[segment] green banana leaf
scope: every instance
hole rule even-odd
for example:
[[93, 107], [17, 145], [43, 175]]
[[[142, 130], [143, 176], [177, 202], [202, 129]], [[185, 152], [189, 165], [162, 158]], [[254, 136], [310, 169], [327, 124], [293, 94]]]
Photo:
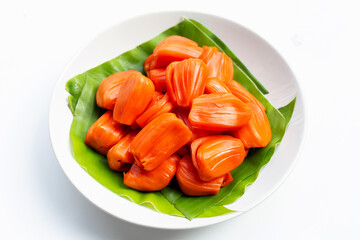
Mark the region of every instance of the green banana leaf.
[[[270, 104], [261, 92], [266, 93], [266, 89], [262, 86], [223, 42], [198, 22], [185, 18], [182, 22], [172, 27], [150, 40], [127, 52], [111, 60], [74, 77], [67, 82], [66, 88], [70, 95], [68, 100], [69, 106], [74, 116], [70, 131], [70, 135], [75, 159], [83, 169], [104, 186], [113, 192], [138, 204], [144, 205], [162, 213], [192, 219], [196, 217], [212, 217], [235, 212], [223, 206], [236, 200], [244, 193], [245, 187], [255, 181], [260, 170], [270, 159], [281, 140], [285, 132], [287, 124], [291, 117], [295, 103], [295, 99], [288, 105], [279, 111]], [[252, 150], [241, 166], [232, 172], [234, 181], [222, 189], [217, 196], [199, 197], [188, 197], [182, 194], [175, 183], [159, 192], [143, 193], [132, 189], [123, 184], [122, 174], [112, 171], [108, 166], [106, 158], [85, 145], [84, 141], [87, 130], [105, 111], [96, 106], [95, 95], [100, 82], [108, 76], [116, 72], [132, 69], [143, 72], [143, 64], [146, 58], [150, 55], [157, 44], [164, 38], [171, 35], [181, 35], [196, 41], [199, 45], [216, 46], [233, 59], [234, 67], [234, 79], [238, 81], [263, 103], [267, 110], [267, 114], [272, 128], [273, 137], [269, 145], [265, 148]]]

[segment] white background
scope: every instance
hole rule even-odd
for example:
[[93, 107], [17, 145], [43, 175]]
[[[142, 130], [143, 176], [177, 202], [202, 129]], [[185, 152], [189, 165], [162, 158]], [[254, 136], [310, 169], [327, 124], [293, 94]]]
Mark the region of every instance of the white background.
[[[187, 1], [83, 1], [65, 0], [56, 2], [44, 1], [0, 1], [0, 192], [0, 239], [194, 239], [323, 239], [360, 239], [360, 157], [358, 153], [360, 149], [360, 72], [360, 16], [360, 4], [355, 1], [277, 1]], [[89, 39], [110, 25], [137, 15], [164, 10], [190, 10], [218, 15], [237, 22], [259, 34], [278, 50], [292, 68], [301, 86], [306, 104], [308, 127], [308, 133], [303, 152], [296, 167], [277, 191], [257, 207], [239, 217], [217, 225], [192, 230], [166, 231], [141, 227], [117, 219], [103, 212], [93, 205], [78, 192], [67, 179], [57, 162], [51, 146], [48, 131], [48, 111], [51, 94], [62, 69], [79, 48]]]

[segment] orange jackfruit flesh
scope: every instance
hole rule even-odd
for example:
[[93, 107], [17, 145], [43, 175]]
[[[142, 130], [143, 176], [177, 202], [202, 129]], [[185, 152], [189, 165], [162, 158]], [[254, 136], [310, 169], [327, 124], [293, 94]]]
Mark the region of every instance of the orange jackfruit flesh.
[[148, 106], [146, 107], [148, 108], [156, 104], [164, 95], [162, 92], [156, 91], [155, 91], [152, 96], [151, 100]]
[[180, 157], [174, 154], [165, 160], [158, 166], [152, 170], [147, 171], [140, 167], [136, 164], [133, 164], [130, 170], [124, 176], [124, 184], [134, 189], [142, 191], [157, 191], [162, 189], [168, 185], [176, 173], [177, 165], [180, 159]]
[[187, 107], [191, 106], [193, 99], [203, 94], [205, 89], [206, 82], [208, 77], [208, 71], [206, 66], [202, 60], [196, 59], [187, 59], [180, 62], [173, 63], [168, 66], [166, 70], [166, 85], [168, 93], [172, 102], [178, 106], [183, 107]]
[[197, 46], [199, 45], [196, 42], [189, 39], [185, 37], [177, 35], [174, 35], [167, 37], [162, 40], [155, 48], [153, 52], [155, 53], [159, 51], [164, 44], [170, 42], [175, 42], [181, 44], [185, 44], [198, 47]]
[[170, 100], [168, 94], [165, 94], [164, 96], [153, 105], [147, 108], [145, 112], [136, 120], [136, 123], [142, 128], [143, 128], [151, 121], [157, 117], [164, 113], [168, 113], [172, 111], [174, 107], [173, 103]]
[[152, 170], [161, 164], [164, 160], [168, 158], [177, 151], [189, 141], [191, 137], [191, 132], [187, 126], [179, 119], [178, 119], [174, 113], [164, 113], [153, 120], [144, 127], [136, 136], [131, 144], [130, 151], [133, 155], [138, 165], [148, 171]]
[[222, 186], [223, 187], [227, 185], [233, 181], [233, 178], [230, 172], [226, 174], [223, 181]]
[[188, 118], [191, 125], [203, 129], [210, 130], [225, 131], [237, 129], [248, 122], [251, 116], [251, 108], [249, 104], [246, 104], [233, 95], [229, 93], [214, 93], [210, 94], [205, 94], [198, 97], [194, 99], [190, 113]]
[[232, 80], [233, 80], [234, 72], [233, 66], [232, 59], [222, 52], [219, 52], [217, 48], [215, 47], [209, 47], [205, 46], [204, 45], [202, 54], [199, 57], [199, 59], [203, 60], [207, 66], [209, 71], [209, 77], [217, 77], [219, 80], [225, 82], [223, 83], [227, 83]]
[[243, 161], [247, 153], [242, 142], [238, 139], [230, 136], [222, 135], [216, 136], [211, 136], [200, 138], [194, 141], [191, 145], [191, 154], [193, 163], [201, 180], [208, 181], [224, 175], [228, 173], [240, 165]]
[[215, 47], [203, 46], [203, 51], [201, 55], [200, 54], [199, 59], [203, 60], [206, 63], [210, 61], [210, 60], [215, 54], [220, 52], [217, 47]]
[[133, 163], [134, 159], [131, 153], [129, 152], [130, 146], [133, 140], [137, 134], [139, 132], [135, 131], [130, 131], [127, 135], [120, 139], [120, 141], [116, 144], [108, 151], [107, 156], [108, 161], [109, 165], [110, 168], [116, 171], [120, 171], [122, 170], [122, 166], [126, 163]]
[[112, 111], [107, 111], [90, 127], [86, 135], [85, 139], [85, 143], [90, 147], [101, 154], [106, 155], [110, 148], [114, 146], [123, 136], [125, 136], [128, 131], [127, 126], [120, 124], [113, 119], [113, 115]]
[[153, 52], [154, 58], [150, 66], [150, 70], [152, 69], [161, 68], [165, 68], [171, 63], [175, 61], [180, 61], [191, 58], [198, 58], [201, 54], [203, 50], [201, 47], [195, 46], [192, 44], [187, 43], [171, 42], [166, 42], [157, 49]]
[[153, 81], [155, 88], [155, 90], [161, 92], [165, 92], [167, 91], [166, 86], [166, 70], [165, 68], [163, 69], [156, 69], [150, 70], [148, 77]]
[[103, 80], [100, 84], [96, 94], [96, 101], [98, 106], [106, 109], [113, 110], [114, 107], [119, 93], [119, 90], [124, 81], [132, 74], [137, 72], [134, 70], [127, 70], [129, 71], [118, 72], [111, 75]]
[[241, 140], [246, 148], [250, 148], [263, 147], [267, 146], [270, 141], [271, 141], [272, 135], [270, 124], [266, 114], [264, 110], [256, 103], [252, 102], [252, 113], [249, 122], [237, 130], [232, 131], [232, 135], [237, 138]]
[[85, 143], [96, 151], [107, 156], [109, 167], [114, 171], [124, 172], [124, 184], [140, 191], [158, 191], [167, 186], [175, 174], [180, 188], [188, 196], [201, 196], [218, 194], [220, 188], [234, 181], [230, 172], [241, 165], [250, 148], [265, 147], [271, 140], [272, 134], [265, 107], [239, 83], [233, 80], [234, 74], [232, 59], [215, 47], [199, 47], [197, 43], [185, 37], [174, 35], [163, 39], [156, 47], [151, 55], [144, 61], [144, 71], [148, 77], [143, 76], [139, 71], [131, 70], [112, 74], [101, 82], [96, 94], [96, 101], [99, 107], [109, 110], [98, 119], [89, 129], [85, 138]]
[[154, 85], [150, 79], [138, 72], [130, 75], [128, 79], [123, 83], [119, 91], [119, 93], [114, 109], [113, 115], [114, 119], [120, 123], [128, 125], [132, 125], [135, 121], [145, 110], [149, 104], [155, 91]]
[[230, 89], [229, 89], [225, 83], [221, 81], [216, 77], [213, 77], [208, 79], [206, 84], [205, 87], [205, 92], [206, 94], [217, 93], [231, 93]]
[[189, 144], [191, 144], [194, 140], [199, 138], [202, 137], [212, 135], [219, 135], [223, 132], [219, 131], [214, 131], [206, 130], [195, 127], [192, 126], [189, 122], [188, 117], [190, 110], [188, 109], [182, 108], [178, 108], [175, 113], [178, 118], [183, 121], [186, 126], [191, 130], [192, 134], [191, 138], [188, 143]]
[[227, 85], [230, 90], [232, 94], [239, 98], [239, 99], [245, 103], [254, 103], [258, 105], [261, 109], [265, 111], [266, 110], [264, 106], [260, 103], [260, 101], [256, 98], [241, 85], [241, 84], [234, 80], [232, 80], [228, 82]]
[[176, 174], [176, 178], [179, 186], [182, 191], [187, 195], [192, 196], [216, 195], [219, 191], [225, 180], [225, 176], [222, 176], [209, 181], [204, 181], [200, 179], [194, 166], [191, 159], [190, 155], [187, 155], [180, 160], [178, 166]]
[[165, 38], [158, 44], [151, 55], [145, 60], [144, 65], [144, 70], [150, 78], [150, 71], [156, 69], [162, 68], [166, 68], [168, 64], [174, 61], [180, 61], [189, 58], [196, 58], [201, 54], [202, 50], [197, 43], [187, 38], [178, 35], [174, 35]]

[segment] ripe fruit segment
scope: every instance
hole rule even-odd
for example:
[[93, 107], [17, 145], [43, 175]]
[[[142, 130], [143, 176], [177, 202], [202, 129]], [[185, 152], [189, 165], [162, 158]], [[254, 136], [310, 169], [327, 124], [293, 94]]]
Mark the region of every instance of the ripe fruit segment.
[[172, 111], [174, 107], [174, 106], [170, 100], [168, 94], [165, 94], [155, 103], [151, 106], [147, 108], [145, 112], [136, 120], [136, 123], [142, 128], [143, 128], [152, 120], [164, 113], [168, 113]]
[[119, 93], [114, 109], [113, 118], [120, 123], [128, 125], [132, 125], [135, 121], [145, 110], [149, 104], [152, 98], [153, 94], [155, 90], [154, 85], [150, 79], [138, 72], [130, 75], [128, 79], [123, 83], [119, 91]]
[[200, 138], [194, 141], [191, 145], [191, 154], [193, 163], [201, 180], [208, 181], [218, 177], [222, 176], [231, 171], [240, 165], [243, 161], [246, 156], [246, 152], [244, 148], [243, 143], [238, 139], [234, 138], [230, 136], [222, 135], [216, 136], [211, 136]]
[[233, 80], [234, 72], [232, 61], [232, 59], [225, 54], [226, 53], [221, 52], [215, 47], [211, 47], [203, 46], [203, 51], [199, 58], [205, 62], [209, 70], [209, 77], [217, 77], [219, 80], [225, 82], [223, 83], [227, 83], [232, 80]]
[[175, 61], [181, 61], [185, 59], [192, 58], [198, 58], [201, 54], [203, 50], [197, 43], [187, 38], [180, 36], [174, 35], [166, 38], [161, 41], [156, 47], [151, 55], [145, 60], [144, 66], [144, 70], [149, 77], [150, 70], [162, 68], [166, 68], [169, 64]]
[[121, 137], [120, 141], [116, 144], [108, 151], [107, 156], [108, 161], [109, 165], [110, 168], [116, 171], [121, 171], [124, 164], [127, 163], [133, 163], [134, 159], [132, 155], [129, 151], [130, 146], [133, 140], [137, 134], [139, 132], [135, 131], [132, 131], [122, 138]]
[[241, 100], [246, 103], [250, 104], [252, 109], [251, 117], [248, 123], [238, 129], [233, 131], [232, 134], [235, 137], [240, 139], [244, 144], [245, 148], [265, 147], [270, 141], [272, 137], [271, 129], [269, 121], [267, 117], [265, 108], [258, 99], [257, 99], [241, 85], [241, 84], [234, 80], [231, 80], [227, 85], [233, 94]]
[[208, 79], [205, 88], [205, 92], [206, 94], [217, 93], [231, 93], [230, 89], [228, 87], [225, 83], [221, 81], [217, 78], [215, 77], [213, 77]]
[[178, 166], [176, 174], [176, 178], [181, 191], [190, 196], [195, 196], [214, 195], [218, 193], [225, 180], [225, 176], [222, 176], [209, 181], [204, 181], [200, 179], [194, 166], [191, 160], [190, 154], [180, 159]]
[[205, 85], [208, 77], [208, 71], [206, 66], [202, 60], [196, 59], [189, 59], [179, 62], [172, 63], [167, 67], [166, 72], [166, 85], [168, 93], [172, 102], [178, 106], [183, 107], [187, 107], [191, 106], [193, 99], [203, 94], [205, 89]]
[[150, 103], [149, 102], [148, 108], [156, 104], [164, 95], [162, 92], [156, 91], [155, 91], [152, 96]]
[[153, 52], [156, 53], [161, 49], [164, 44], [170, 42], [174, 42], [180, 44], [184, 44], [196, 47], [198, 47], [198, 44], [196, 42], [189, 39], [185, 37], [177, 35], [173, 35], [168, 37], [167, 37], [162, 40], [155, 48]]
[[96, 101], [98, 106], [106, 109], [113, 110], [119, 93], [119, 90], [124, 81], [132, 74], [137, 72], [134, 70], [128, 70], [130, 71], [125, 71], [112, 74], [101, 82], [97, 91], [96, 96]]
[[154, 50], [154, 58], [155, 64], [153, 64], [154, 68], [165, 68], [171, 63], [175, 61], [181, 61], [185, 59], [193, 58], [197, 58], [201, 55], [202, 51], [203, 51], [201, 47], [195, 46], [193, 44], [174, 42], [166, 42], [161, 46], [157, 49]]
[[267, 146], [270, 141], [271, 141], [272, 135], [270, 124], [266, 114], [264, 110], [260, 107], [256, 103], [252, 102], [252, 111], [251, 118], [248, 123], [243, 126], [239, 129], [232, 132], [233, 136], [241, 140], [246, 148], [250, 148], [263, 147]]
[[227, 185], [233, 181], [233, 178], [230, 172], [226, 174], [223, 181], [222, 186], [223, 187]]
[[106, 155], [109, 149], [113, 146], [128, 132], [128, 128], [124, 125], [120, 124], [113, 119], [112, 115], [112, 111], [108, 111], [102, 115], [89, 129], [86, 135], [85, 139], [85, 143], [90, 147], [101, 154]]
[[230, 89], [231, 93], [245, 103], [254, 103], [260, 107], [261, 109], [265, 111], [266, 110], [264, 106], [262, 105], [258, 99], [257, 99], [241, 85], [241, 84], [234, 80], [231, 80], [231, 81], [227, 83], [227, 87]]
[[166, 86], [166, 69], [152, 69], [154, 70], [150, 70], [148, 77], [153, 81], [155, 88], [155, 90], [161, 92], [165, 92], [167, 91]]
[[191, 130], [192, 134], [191, 138], [188, 143], [189, 144], [191, 144], [194, 140], [199, 138], [202, 137], [212, 135], [219, 135], [222, 133], [219, 131], [214, 131], [206, 130], [195, 127], [192, 126], [189, 122], [188, 117], [189, 113], [189, 109], [180, 108], [176, 110], [176, 116], [181, 120], [182, 120], [185, 125]]
[[198, 97], [194, 99], [191, 110], [189, 116], [189, 121], [192, 126], [207, 130], [227, 131], [237, 129], [243, 125], [248, 122], [251, 116], [251, 109], [250, 105], [244, 103], [233, 95], [229, 93], [213, 93], [211, 94], [205, 94]]
[[160, 165], [151, 171], [147, 171], [135, 164], [131, 167], [130, 171], [124, 174], [124, 184], [134, 189], [142, 191], [157, 191], [162, 189], [168, 185], [176, 173], [177, 165], [180, 159], [180, 157], [174, 154], [167, 159], [163, 161]]
[[188, 142], [191, 137], [191, 132], [185, 124], [172, 113], [164, 113], [153, 120], [142, 129], [134, 139], [131, 145], [130, 150], [134, 157], [138, 165], [148, 171], [152, 170], [161, 164], [164, 160], [168, 158]]

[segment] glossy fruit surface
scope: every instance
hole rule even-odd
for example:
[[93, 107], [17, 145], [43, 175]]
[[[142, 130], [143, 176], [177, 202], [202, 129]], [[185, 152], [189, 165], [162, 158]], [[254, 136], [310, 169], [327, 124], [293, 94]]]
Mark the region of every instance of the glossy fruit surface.
[[194, 141], [191, 145], [191, 155], [193, 163], [201, 180], [208, 181], [218, 177], [222, 176], [231, 171], [240, 165], [243, 161], [246, 156], [246, 152], [243, 144], [239, 139], [224, 135], [219, 135], [217, 136], [211, 136], [200, 138]]
[[140, 167], [136, 164], [133, 164], [131, 168], [124, 176], [124, 184], [134, 189], [142, 191], [157, 191], [162, 189], [168, 185], [176, 173], [177, 165], [180, 159], [180, 157], [176, 155], [172, 155], [167, 159], [163, 161], [160, 165], [151, 171], [147, 171]]
[[263, 147], [267, 146], [270, 141], [271, 141], [272, 137], [271, 127], [269, 121], [265, 112], [257, 103], [252, 102], [252, 113], [249, 122], [237, 130], [233, 131], [232, 134], [235, 137], [241, 140], [246, 148], [250, 148]]
[[134, 157], [138, 165], [148, 171], [153, 169], [160, 165], [164, 160], [168, 158], [186, 144], [191, 139], [191, 132], [187, 126], [179, 119], [178, 119], [174, 113], [164, 113], [153, 120], [142, 129], [134, 139], [131, 145], [130, 150]]
[[130, 146], [133, 140], [137, 134], [137, 131], [131, 131], [126, 135], [116, 144], [108, 151], [107, 156], [108, 161], [109, 165], [110, 168], [116, 171], [121, 171], [124, 169], [122, 168], [125, 163], [133, 163], [134, 159], [132, 155], [129, 151]]
[[114, 107], [119, 93], [119, 90], [124, 81], [132, 74], [137, 72], [133, 70], [127, 70], [129, 71], [118, 72], [111, 75], [102, 81], [100, 84], [96, 94], [96, 101], [98, 106], [106, 109], [113, 110]]
[[221, 52], [220, 53], [216, 47], [211, 47], [203, 46], [203, 51], [199, 58], [205, 62], [209, 70], [209, 77], [217, 77], [219, 80], [225, 82], [223, 83], [227, 83], [232, 80], [233, 80], [234, 72], [232, 60], [225, 53]]
[[191, 160], [191, 156], [187, 155], [180, 160], [178, 166], [177, 170], [176, 175], [177, 182], [180, 188], [186, 195], [193, 196], [197, 196], [214, 195], [218, 193], [224, 181], [225, 176], [219, 177], [210, 181], [204, 181], [200, 179], [194, 166]]
[[230, 89], [228, 87], [225, 83], [221, 81], [216, 77], [211, 77], [210, 79], [209, 77], [205, 86], [205, 92], [206, 94], [215, 93], [231, 93]]
[[187, 107], [191, 106], [193, 99], [203, 94], [205, 89], [205, 85], [208, 77], [208, 71], [206, 66], [202, 60], [196, 59], [188, 59], [183, 61], [170, 64], [167, 68], [166, 73], [166, 85], [168, 93], [172, 102], [178, 106], [183, 107]]
[[113, 146], [128, 132], [128, 128], [124, 125], [120, 124], [113, 119], [112, 115], [112, 111], [107, 111], [97, 120], [93, 124], [88, 130], [85, 138], [85, 142], [87, 145], [103, 155], [106, 155], [109, 149]]
[[229, 93], [213, 93], [211, 94], [205, 94], [198, 97], [194, 99], [191, 110], [188, 117], [189, 121], [192, 126], [207, 130], [222, 131], [232, 130], [237, 129], [248, 122], [251, 116], [251, 108], [249, 104], [246, 104], [233, 95]]
[[165, 94], [155, 103], [147, 108], [143, 114], [136, 120], [136, 123], [142, 128], [143, 128], [151, 121], [157, 117], [164, 113], [168, 113], [172, 111], [174, 107], [173, 103], [171, 102], [169, 97], [168, 94]]
[[113, 114], [114, 119], [120, 123], [128, 125], [132, 125], [135, 121], [145, 110], [149, 104], [155, 91], [154, 85], [150, 79], [138, 72], [130, 75], [127, 79], [122, 85], [119, 91], [119, 95], [116, 101]]
[[227, 87], [230, 89], [231, 93], [245, 103], [254, 103], [259, 106], [259, 107], [265, 111], [266, 110], [264, 106], [261, 104], [259, 100], [254, 97], [251, 93], [244, 88], [241, 84], [234, 80], [227, 82]]

